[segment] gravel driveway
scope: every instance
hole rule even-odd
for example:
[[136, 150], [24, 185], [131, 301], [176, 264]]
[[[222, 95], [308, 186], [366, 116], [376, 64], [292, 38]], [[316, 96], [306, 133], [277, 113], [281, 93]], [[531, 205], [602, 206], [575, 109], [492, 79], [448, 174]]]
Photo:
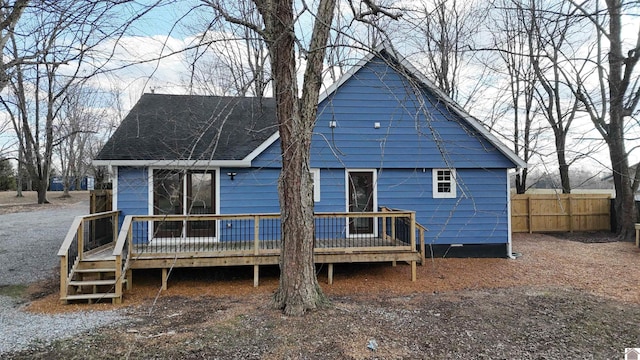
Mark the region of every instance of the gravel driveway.
[[[44, 210], [0, 215], [0, 288], [12, 285], [24, 285], [56, 276], [55, 269], [59, 263], [57, 252], [75, 216], [87, 214], [89, 207], [88, 201], [83, 201], [73, 204]], [[47, 343], [57, 338], [69, 336], [117, 321], [123, 318], [120, 311], [91, 311], [52, 315], [35, 314], [23, 311], [20, 304], [21, 300], [6, 296], [0, 295], [0, 358], [3, 353], [27, 348], [30, 344]]]
[[87, 214], [89, 207], [88, 200], [73, 204], [44, 210], [0, 215], [0, 268], [0, 286], [24, 284], [49, 278], [53, 275], [53, 270], [59, 263], [57, 252], [75, 216]]

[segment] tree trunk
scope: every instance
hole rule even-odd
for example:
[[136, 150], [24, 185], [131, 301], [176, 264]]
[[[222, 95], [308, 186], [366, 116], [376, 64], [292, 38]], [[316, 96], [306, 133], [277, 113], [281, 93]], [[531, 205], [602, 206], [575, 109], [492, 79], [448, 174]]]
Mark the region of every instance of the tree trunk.
[[566, 160], [566, 143], [565, 139], [566, 133], [562, 133], [557, 130], [555, 136], [556, 150], [557, 158], [559, 166], [559, 176], [560, 174], [562, 193], [565, 194], [571, 194], [571, 189], [569, 173], [569, 165]]
[[521, 172], [516, 174], [515, 182], [516, 188], [516, 193], [519, 194], [524, 194], [526, 191], [526, 185], [528, 170], [529, 169], [525, 168], [521, 170]]
[[608, 58], [609, 64], [609, 129], [607, 139], [613, 171], [614, 184], [616, 192], [615, 207], [617, 219], [617, 225], [616, 232], [619, 238], [629, 240], [633, 239], [635, 235], [635, 224], [637, 217], [634, 196], [632, 190], [628, 159], [624, 140], [624, 96], [628, 86], [623, 79], [624, 56], [622, 52], [621, 21], [621, 9], [622, 5], [619, 0], [607, 0], [607, 4], [609, 16], [610, 44], [610, 50]]
[[23, 197], [22, 189], [23, 185], [23, 169], [22, 158], [23, 160], [22, 152], [20, 149], [18, 152], [18, 160], [17, 179], [16, 184], [17, 190], [16, 197]]
[[293, 4], [290, 0], [281, 0], [258, 7], [265, 21], [265, 30], [269, 37], [267, 42], [270, 52], [276, 102], [276, 112], [278, 117], [282, 159], [282, 168], [279, 180], [279, 193], [281, 214], [282, 244], [280, 259], [280, 278], [279, 287], [274, 298], [276, 306], [289, 315], [301, 315], [322, 305], [326, 300], [317, 281], [313, 251], [315, 234], [314, 219], [313, 184], [310, 172], [310, 152], [312, 132], [316, 114], [318, 97], [321, 81], [322, 60], [335, 5], [335, 0], [324, 0], [319, 2], [305, 73], [302, 99], [298, 99], [298, 92], [296, 70], [294, 21]]
[[[634, 194], [632, 190], [627, 157], [624, 151], [624, 144], [620, 145], [623, 139], [618, 139], [618, 144], [609, 146], [611, 162], [612, 162], [614, 185], [616, 191], [616, 195], [614, 203], [616, 218], [616, 227], [615, 231], [620, 239], [631, 240], [635, 237], [635, 223], [637, 219]], [[611, 141], [616, 141], [616, 139], [611, 139]]]
[[48, 204], [49, 202], [47, 199], [47, 195], [48, 179], [46, 176], [45, 179], [40, 179], [36, 180], [37, 194], [38, 204]]

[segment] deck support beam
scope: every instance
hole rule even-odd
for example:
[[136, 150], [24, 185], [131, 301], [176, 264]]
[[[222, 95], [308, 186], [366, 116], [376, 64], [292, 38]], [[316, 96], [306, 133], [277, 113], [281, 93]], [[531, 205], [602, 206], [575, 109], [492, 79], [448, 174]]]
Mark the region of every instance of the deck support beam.
[[162, 290], [165, 291], [167, 290], [168, 272], [168, 269], [166, 268], [162, 268]]
[[253, 286], [256, 287], [260, 286], [259, 285], [259, 265], [255, 264], [257, 265], [254, 265], [254, 282]]
[[127, 269], [126, 274], [126, 290], [128, 290], [128, 291], [132, 289], [132, 279], [133, 281], [132, 275], [132, 271], [131, 269]]
[[411, 281], [414, 282], [417, 280], [417, 266], [416, 261], [411, 261]]
[[329, 263], [328, 266], [328, 284], [331, 285], [333, 284], [333, 277], [334, 265], [333, 263]]

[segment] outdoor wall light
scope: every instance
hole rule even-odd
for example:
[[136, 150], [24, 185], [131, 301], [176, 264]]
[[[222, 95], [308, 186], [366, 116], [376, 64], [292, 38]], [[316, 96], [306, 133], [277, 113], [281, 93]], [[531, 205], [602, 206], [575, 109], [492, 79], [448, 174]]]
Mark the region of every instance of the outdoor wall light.
[[228, 172], [227, 174], [230, 178], [231, 181], [233, 181], [235, 176], [238, 174], [235, 172]]

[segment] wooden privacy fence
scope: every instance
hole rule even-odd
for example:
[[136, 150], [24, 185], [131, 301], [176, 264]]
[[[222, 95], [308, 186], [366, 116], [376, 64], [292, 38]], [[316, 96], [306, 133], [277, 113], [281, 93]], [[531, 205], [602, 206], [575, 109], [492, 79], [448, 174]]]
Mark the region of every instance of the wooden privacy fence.
[[562, 232], [585, 231], [611, 231], [610, 196], [606, 194], [513, 194], [511, 200], [512, 232]]
[[112, 190], [92, 190], [90, 193], [90, 214], [112, 211]]

